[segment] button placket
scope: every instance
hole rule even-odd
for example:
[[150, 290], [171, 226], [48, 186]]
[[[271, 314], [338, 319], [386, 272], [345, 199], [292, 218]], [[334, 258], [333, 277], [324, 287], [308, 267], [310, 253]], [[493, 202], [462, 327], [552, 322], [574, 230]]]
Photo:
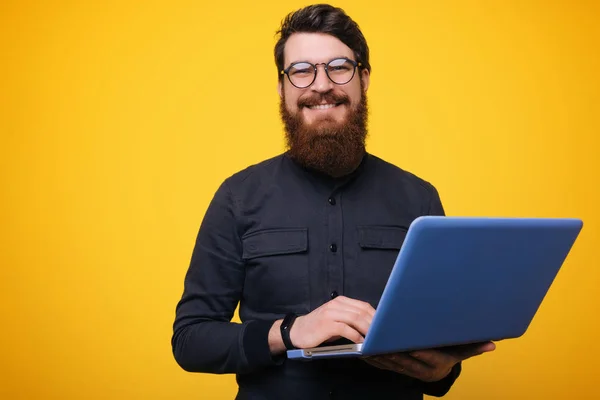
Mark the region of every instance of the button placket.
[[341, 199], [339, 193], [336, 200], [335, 190], [327, 197], [328, 207], [328, 238], [329, 242], [327, 246], [328, 283], [329, 295], [329, 299], [333, 299], [337, 297], [342, 287], [343, 275], [343, 259], [341, 249], [338, 244], [341, 243], [343, 222], [342, 220]]

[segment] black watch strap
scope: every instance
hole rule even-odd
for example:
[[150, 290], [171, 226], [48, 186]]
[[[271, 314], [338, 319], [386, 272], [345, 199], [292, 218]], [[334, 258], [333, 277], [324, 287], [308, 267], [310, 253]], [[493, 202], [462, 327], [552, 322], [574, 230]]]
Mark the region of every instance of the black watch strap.
[[287, 314], [284, 319], [281, 325], [280, 329], [282, 338], [285, 346], [287, 350], [292, 350], [297, 348], [292, 344], [290, 337], [290, 331], [294, 322], [297, 317], [297, 314]]

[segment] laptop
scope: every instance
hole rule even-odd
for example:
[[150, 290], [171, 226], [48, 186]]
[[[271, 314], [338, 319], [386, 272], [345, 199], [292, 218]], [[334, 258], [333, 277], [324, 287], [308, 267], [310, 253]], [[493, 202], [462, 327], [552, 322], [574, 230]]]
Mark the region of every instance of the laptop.
[[519, 218], [423, 216], [415, 219], [410, 226], [391, 272], [365, 339], [359, 344], [326, 345], [313, 348], [286, 351], [289, 359], [312, 359], [369, 356], [373, 355], [517, 338], [525, 333], [571, 249], [583, 226], [582, 220], [569, 218]]

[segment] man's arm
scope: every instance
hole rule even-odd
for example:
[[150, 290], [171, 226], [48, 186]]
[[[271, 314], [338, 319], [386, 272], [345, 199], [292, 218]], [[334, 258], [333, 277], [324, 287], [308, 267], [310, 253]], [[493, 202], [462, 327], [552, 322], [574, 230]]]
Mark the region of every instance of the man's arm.
[[[269, 343], [269, 332], [273, 326], [274, 321], [252, 321], [242, 324], [230, 322], [240, 299], [245, 276], [244, 264], [241, 257], [242, 245], [237, 231], [235, 201], [226, 181], [220, 186], [210, 204], [201, 225], [196, 241], [189, 268], [185, 277], [183, 295], [176, 308], [176, 315], [173, 328], [172, 345], [173, 354], [178, 364], [185, 370], [190, 372], [223, 373], [247, 372], [262, 366], [278, 363], [271, 355]], [[276, 337], [271, 338], [277, 348]]]
[[428, 200], [428, 208], [426, 212], [427, 215], [441, 216], [445, 216], [445, 211], [439, 195], [439, 193], [433, 185], [429, 185], [430, 191], [430, 196]]

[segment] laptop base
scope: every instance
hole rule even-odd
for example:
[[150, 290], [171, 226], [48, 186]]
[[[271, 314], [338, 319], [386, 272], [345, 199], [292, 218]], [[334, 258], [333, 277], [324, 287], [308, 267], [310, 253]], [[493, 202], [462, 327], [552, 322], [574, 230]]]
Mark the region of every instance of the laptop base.
[[286, 352], [289, 359], [311, 359], [328, 358], [357, 357], [362, 356], [362, 343], [358, 344], [352, 344], [329, 346], [325, 346], [313, 348], [290, 350]]

